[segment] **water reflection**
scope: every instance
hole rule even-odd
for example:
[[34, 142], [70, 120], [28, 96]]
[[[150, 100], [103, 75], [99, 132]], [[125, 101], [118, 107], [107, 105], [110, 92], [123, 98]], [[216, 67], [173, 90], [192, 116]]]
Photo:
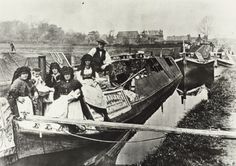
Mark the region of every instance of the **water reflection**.
[[[148, 120], [145, 124], [148, 124], [160, 126], [167, 126], [172, 127], [176, 126], [178, 122], [183, 118], [186, 113], [203, 99], [208, 99], [208, 91], [211, 87], [213, 83], [214, 79], [214, 71], [211, 71], [203, 73], [199, 73], [199, 71], [195, 71], [195, 74], [201, 74], [199, 75], [185, 75], [175, 93], [170, 97], [167, 100], [162, 107], [157, 110]], [[142, 142], [133, 144], [126, 144], [119, 155], [116, 161], [117, 165], [129, 165], [134, 164], [140, 162], [144, 160], [145, 156], [151, 153], [160, 146], [164, 138], [161, 138], [146, 142]], [[147, 132], [139, 132], [129, 141], [143, 140], [153, 138], [158, 138], [163, 136], [167, 133]]]
[[[178, 121], [183, 118], [186, 112], [187, 112], [198, 103], [203, 99], [208, 99], [207, 90], [204, 85], [202, 89], [197, 95], [198, 96], [188, 96], [184, 104], [181, 103], [181, 98], [177, 92], [176, 92], [170, 97], [167, 100], [163, 105], [163, 108], [159, 108], [149, 119], [145, 124], [148, 124], [160, 126], [168, 126], [172, 127], [177, 125]], [[163, 140], [163, 137], [162, 139], [158, 139], [146, 142], [142, 142], [133, 144], [126, 144], [124, 148], [122, 149], [120, 154], [118, 156], [116, 163], [118, 165], [128, 165], [137, 163], [142, 161], [145, 157], [147, 155], [151, 153], [156, 149], [157, 149]], [[129, 140], [131, 141], [135, 141], [148, 139], [153, 138], [157, 138], [161, 137], [166, 133], [148, 132], [138, 132], [134, 137]]]

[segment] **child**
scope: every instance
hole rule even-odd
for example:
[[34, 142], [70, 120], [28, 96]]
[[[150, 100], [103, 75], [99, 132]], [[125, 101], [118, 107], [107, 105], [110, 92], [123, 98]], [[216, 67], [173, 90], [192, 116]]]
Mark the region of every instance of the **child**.
[[53, 99], [54, 88], [51, 88], [45, 85], [45, 83], [42, 78], [40, 74], [41, 74], [41, 70], [38, 68], [34, 68], [32, 71], [32, 78], [31, 80], [38, 91], [39, 93], [39, 98], [36, 105], [37, 105], [36, 112], [37, 115], [43, 115], [43, 102], [50, 103], [54, 100]]

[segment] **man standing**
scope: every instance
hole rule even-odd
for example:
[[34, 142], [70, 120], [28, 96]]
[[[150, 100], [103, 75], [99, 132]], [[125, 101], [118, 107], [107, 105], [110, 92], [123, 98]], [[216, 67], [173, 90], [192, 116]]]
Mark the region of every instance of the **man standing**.
[[10, 46], [10, 51], [12, 52], [16, 51], [13, 41], [12, 43], [11, 41]]
[[101, 39], [100, 38], [98, 41], [97, 39], [98, 45], [96, 48], [92, 48], [89, 52], [88, 54], [89, 54], [93, 57], [92, 62], [93, 67], [96, 72], [100, 73], [104, 71], [108, 71], [109, 73], [109, 77], [111, 82], [114, 82], [116, 79], [113, 69], [111, 57], [107, 51], [105, 49], [105, 44], [106, 46], [107, 42]]

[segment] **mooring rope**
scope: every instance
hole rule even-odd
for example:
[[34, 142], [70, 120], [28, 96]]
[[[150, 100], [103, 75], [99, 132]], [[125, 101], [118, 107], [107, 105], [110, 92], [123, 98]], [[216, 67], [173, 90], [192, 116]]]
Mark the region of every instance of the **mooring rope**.
[[[75, 134], [73, 134], [65, 130], [63, 130], [66, 134], [79, 138], [88, 140], [97, 142], [108, 143], [117, 143], [121, 141], [114, 141], [104, 140], [93, 138], [88, 137]], [[157, 137], [146, 139], [135, 141], [123, 141], [121, 142], [128, 143], [137, 143], [150, 141], [155, 140], [161, 139], [166, 137], [166, 134], [161, 135], [163, 136]]]

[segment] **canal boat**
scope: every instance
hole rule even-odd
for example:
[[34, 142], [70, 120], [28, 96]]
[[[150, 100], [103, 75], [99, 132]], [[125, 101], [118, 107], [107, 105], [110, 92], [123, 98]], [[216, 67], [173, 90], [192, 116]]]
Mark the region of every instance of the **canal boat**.
[[[189, 52], [182, 51], [184, 52], [180, 54], [181, 58], [175, 59], [175, 61], [179, 67], [183, 75], [183, 78], [179, 88], [185, 91], [195, 88], [201, 85], [210, 83], [214, 80], [214, 68], [215, 60], [210, 58], [210, 53], [212, 49], [210, 44], [203, 44], [203, 45], [195, 46], [194, 52], [191, 52], [191, 48]], [[188, 87], [187, 89], [185, 88]]]
[[[123, 54], [112, 57], [115, 72], [118, 79], [116, 83], [119, 84], [115, 87], [108, 87], [102, 90], [107, 104], [107, 112], [112, 122], [132, 123], [143, 124], [157, 109], [175, 90], [181, 81], [182, 75], [180, 70], [172, 57], [154, 57], [140, 52], [136, 54]], [[106, 128], [82, 125], [77, 125], [76, 120], [70, 119], [50, 118], [45, 116], [27, 115], [20, 119], [12, 118], [10, 109], [6, 99], [3, 98], [0, 103], [1, 108], [0, 130], [2, 137], [1, 136], [0, 153], [0, 162], [6, 165], [19, 159], [34, 155], [38, 155], [73, 149], [78, 148], [83, 148], [87, 146], [91, 146], [99, 143], [104, 144], [107, 142], [115, 140], [126, 131], [122, 130], [114, 130]], [[95, 122], [103, 121], [103, 119], [99, 114], [91, 113]], [[71, 125], [76, 126], [79, 130], [75, 133], [71, 133], [69, 129]]]
[[214, 58], [216, 61], [216, 65], [217, 67], [220, 66], [229, 68], [234, 66], [235, 65], [234, 58], [235, 60], [235, 55], [231, 55], [224, 52], [214, 52], [212, 53]]

